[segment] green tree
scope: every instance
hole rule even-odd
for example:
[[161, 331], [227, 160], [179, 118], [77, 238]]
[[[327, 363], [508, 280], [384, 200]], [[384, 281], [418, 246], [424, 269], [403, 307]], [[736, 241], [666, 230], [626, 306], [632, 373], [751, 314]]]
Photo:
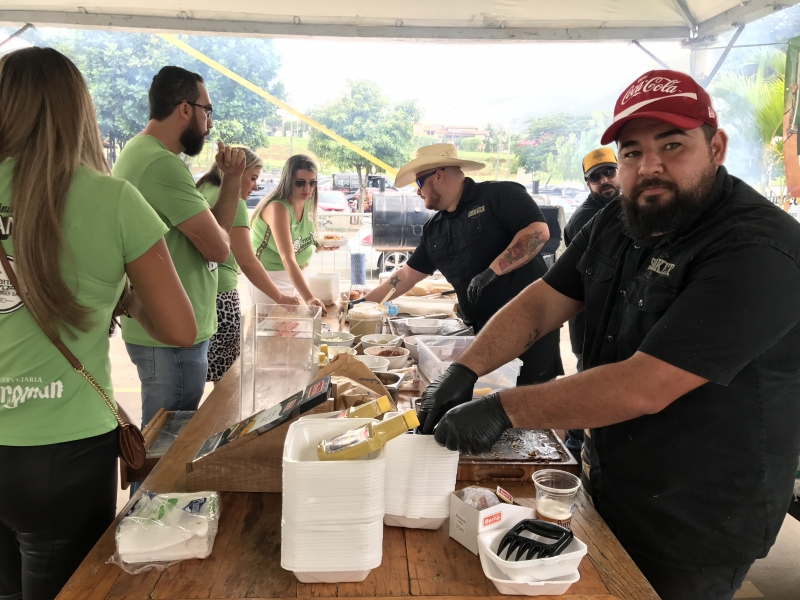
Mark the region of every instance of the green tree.
[[[265, 145], [267, 140], [266, 129], [279, 123], [275, 106], [158, 37], [147, 34], [76, 30], [47, 32], [34, 31], [30, 40], [36, 44], [54, 47], [72, 59], [81, 71], [87, 82], [97, 114], [101, 135], [110, 142], [112, 151], [123, 148], [126, 142], [144, 128], [148, 119], [148, 90], [154, 75], [165, 65], [176, 65], [200, 73], [204, 78], [215, 109], [212, 137], [228, 143], [238, 143], [257, 149]], [[276, 79], [280, 61], [269, 40], [221, 37], [181, 36], [185, 42], [278, 97], [284, 97], [283, 87]]]
[[528, 173], [532, 173], [546, 181], [552, 178], [563, 181], [583, 181], [582, 158], [592, 150], [600, 146], [600, 138], [612, 119], [610, 113], [596, 112], [591, 114], [577, 115], [558, 113], [529, 121], [525, 134], [525, 139], [519, 142], [514, 149], [520, 165]]
[[463, 138], [460, 142], [460, 148], [465, 151], [470, 152], [475, 152], [484, 141], [479, 137], [470, 137], [468, 138]]
[[737, 152], [745, 155], [749, 164], [757, 168], [761, 191], [765, 192], [771, 179], [779, 174], [782, 150], [782, 132], [784, 105], [784, 75], [786, 56], [784, 52], [774, 48], [767, 48], [752, 54], [740, 64], [740, 68], [720, 75], [712, 84], [710, 92], [714, 98], [720, 117], [720, 124], [733, 133], [732, 142]]
[[[420, 111], [414, 102], [391, 103], [373, 82], [365, 81], [349, 81], [347, 91], [342, 98], [311, 112], [311, 117], [372, 155], [392, 166], [399, 167], [409, 159], [414, 149], [413, 123], [420, 120]], [[363, 209], [363, 201], [366, 196], [366, 175], [378, 170], [371, 162], [316, 130], [310, 132], [309, 150], [315, 153], [320, 159], [331, 163], [342, 170], [354, 168], [358, 174], [361, 191], [359, 210]]]

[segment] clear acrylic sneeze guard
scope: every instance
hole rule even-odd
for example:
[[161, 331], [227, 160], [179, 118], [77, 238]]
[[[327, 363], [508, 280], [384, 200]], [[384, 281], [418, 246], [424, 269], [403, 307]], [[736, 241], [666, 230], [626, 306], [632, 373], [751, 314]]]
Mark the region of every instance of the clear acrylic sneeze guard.
[[321, 323], [321, 311], [320, 307], [255, 304], [243, 314], [240, 365], [240, 419], [244, 419], [287, 398], [293, 394], [304, 389], [312, 380], [318, 369], [317, 351], [320, 343]]

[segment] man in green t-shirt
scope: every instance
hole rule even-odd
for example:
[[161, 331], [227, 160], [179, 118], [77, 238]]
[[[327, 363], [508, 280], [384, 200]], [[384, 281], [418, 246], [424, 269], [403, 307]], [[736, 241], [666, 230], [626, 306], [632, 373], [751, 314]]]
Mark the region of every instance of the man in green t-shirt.
[[193, 307], [197, 324], [197, 337], [193, 346], [188, 348], [168, 347], [154, 340], [132, 319], [123, 318], [122, 333], [129, 355], [137, 368], [142, 387], [143, 425], [149, 422], [158, 410], [195, 410], [203, 394], [207, 370], [208, 341], [216, 330], [217, 263], [225, 261], [229, 254], [229, 233], [236, 213], [241, 175], [245, 166], [244, 154], [238, 149], [219, 144], [216, 160], [223, 174], [218, 201], [212, 209], [197, 189], [190, 171], [178, 156], [181, 152], [193, 157], [200, 153], [212, 125], [212, 106], [201, 76], [178, 67], [166, 66], [154, 78], [149, 91], [150, 119], [144, 131], [126, 144], [113, 169], [114, 176], [127, 180], [136, 187], [168, 227], [168, 233], [164, 236], [177, 272]]

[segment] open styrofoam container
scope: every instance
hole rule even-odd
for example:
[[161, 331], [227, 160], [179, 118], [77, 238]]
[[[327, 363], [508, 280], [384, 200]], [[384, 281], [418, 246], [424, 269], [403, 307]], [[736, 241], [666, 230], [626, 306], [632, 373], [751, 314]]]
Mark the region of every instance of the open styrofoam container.
[[[470, 336], [426, 336], [416, 336], [419, 356], [419, 368], [422, 374], [431, 382], [439, 378], [453, 362], [457, 360], [476, 337]], [[490, 388], [494, 391], [515, 387], [523, 363], [520, 359], [516, 358], [499, 368], [479, 378], [474, 388]]]
[[523, 582], [504, 579], [502, 574], [491, 561], [486, 560], [481, 554], [481, 563], [484, 573], [492, 582], [500, 594], [509, 595], [542, 596], [547, 595], [562, 595], [566, 593], [571, 585], [580, 580], [580, 574], [578, 570], [566, 575], [544, 581], [527, 581]]
[[497, 549], [502, 538], [510, 530], [504, 529], [483, 533], [478, 535], [478, 552], [482, 562], [489, 561], [501, 575], [502, 579], [518, 582], [528, 582], [552, 579], [569, 575], [577, 570], [582, 559], [586, 555], [588, 547], [575, 537], [560, 555], [553, 557], [520, 561], [508, 561], [500, 558], [497, 554]]
[[383, 448], [359, 459], [344, 461], [320, 461], [317, 455], [317, 447], [321, 441], [373, 422], [373, 419], [351, 418], [353, 419], [318, 419], [298, 420], [289, 427], [284, 445], [284, 451], [283, 455], [284, 465], [295, 463], [308, 463], [310, 468], [338, 467], [349, 466], [348, 471], [364, 472], [369, 467], [361, 463], [377, 460], [385, 460], [385, 453]]
[[417, 529], [429, 529], [434, 530], [439, 529], [448, 517], [440, 518], [414, 518], [403, 516], [389, 514], [387, 513], [384, 517], [383, 521], [385, 525], [390, 526]]

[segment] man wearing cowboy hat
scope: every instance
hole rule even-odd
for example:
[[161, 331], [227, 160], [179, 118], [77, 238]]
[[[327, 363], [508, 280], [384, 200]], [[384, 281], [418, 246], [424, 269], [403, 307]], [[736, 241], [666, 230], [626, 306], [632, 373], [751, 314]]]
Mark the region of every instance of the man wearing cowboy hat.
[[633, 82], [616, 102], [613, 122], [600, 141], [617, 143], [622, 194], [587, 224], [547, 274], [502, 309], [459, 359], [462, 371], [480, 375], [494, 370], [540, 336], [585, 309], [584, 372], [552, 382], [507, 390], [472, 402], [472, 391], [451, 374], [439, 379], [437, 397], [424, 401], [419, 417], [426, 431], [437, 421], [435, 440], [451, 449], [475, 454], [491, 447], [506, 428], [592, 428], [591, 494], [596, 508], [663, 600], [730, 600], [753, 563], [769, 553], [789, 508], [800, 446], [800, 314], [791, 299], [800, 297], [800, 224], [724, 168], [728, 137], [720, 128], [708, 93], [688, 75], [671, 70], [650, 71]]
[[[439, 270], [456, 291], [460, 310], [466, 322], [478, 332], [498, 310], [546, 272], [547, 268], [539, 252], [549, 237], [549, 228], [540, 210], [522, 185], [507, 181], [478, 183], [464, 175], [464, 171], [478, 171], [485, 166], [481, 163], [460, 159], [454, 144], [435, 144], [417, 149], [415, 158], [400, 169], [394, 185], [401, 187], [415, 181], [426, 208], [438, 212], [425, 224], [419, 245], [402, 269], [392, 274], [392, 278], [371, 292], [366, 299], [381, 301], [394, 286], [394, 297], [402, 295], [427, 276]], [[559, 347], [559, 334], [557, 330], [543, 337], [540, 344], [519, 355], [524, 364], [517, 382], [528, 383], [548, 381], [563, 373]]]

